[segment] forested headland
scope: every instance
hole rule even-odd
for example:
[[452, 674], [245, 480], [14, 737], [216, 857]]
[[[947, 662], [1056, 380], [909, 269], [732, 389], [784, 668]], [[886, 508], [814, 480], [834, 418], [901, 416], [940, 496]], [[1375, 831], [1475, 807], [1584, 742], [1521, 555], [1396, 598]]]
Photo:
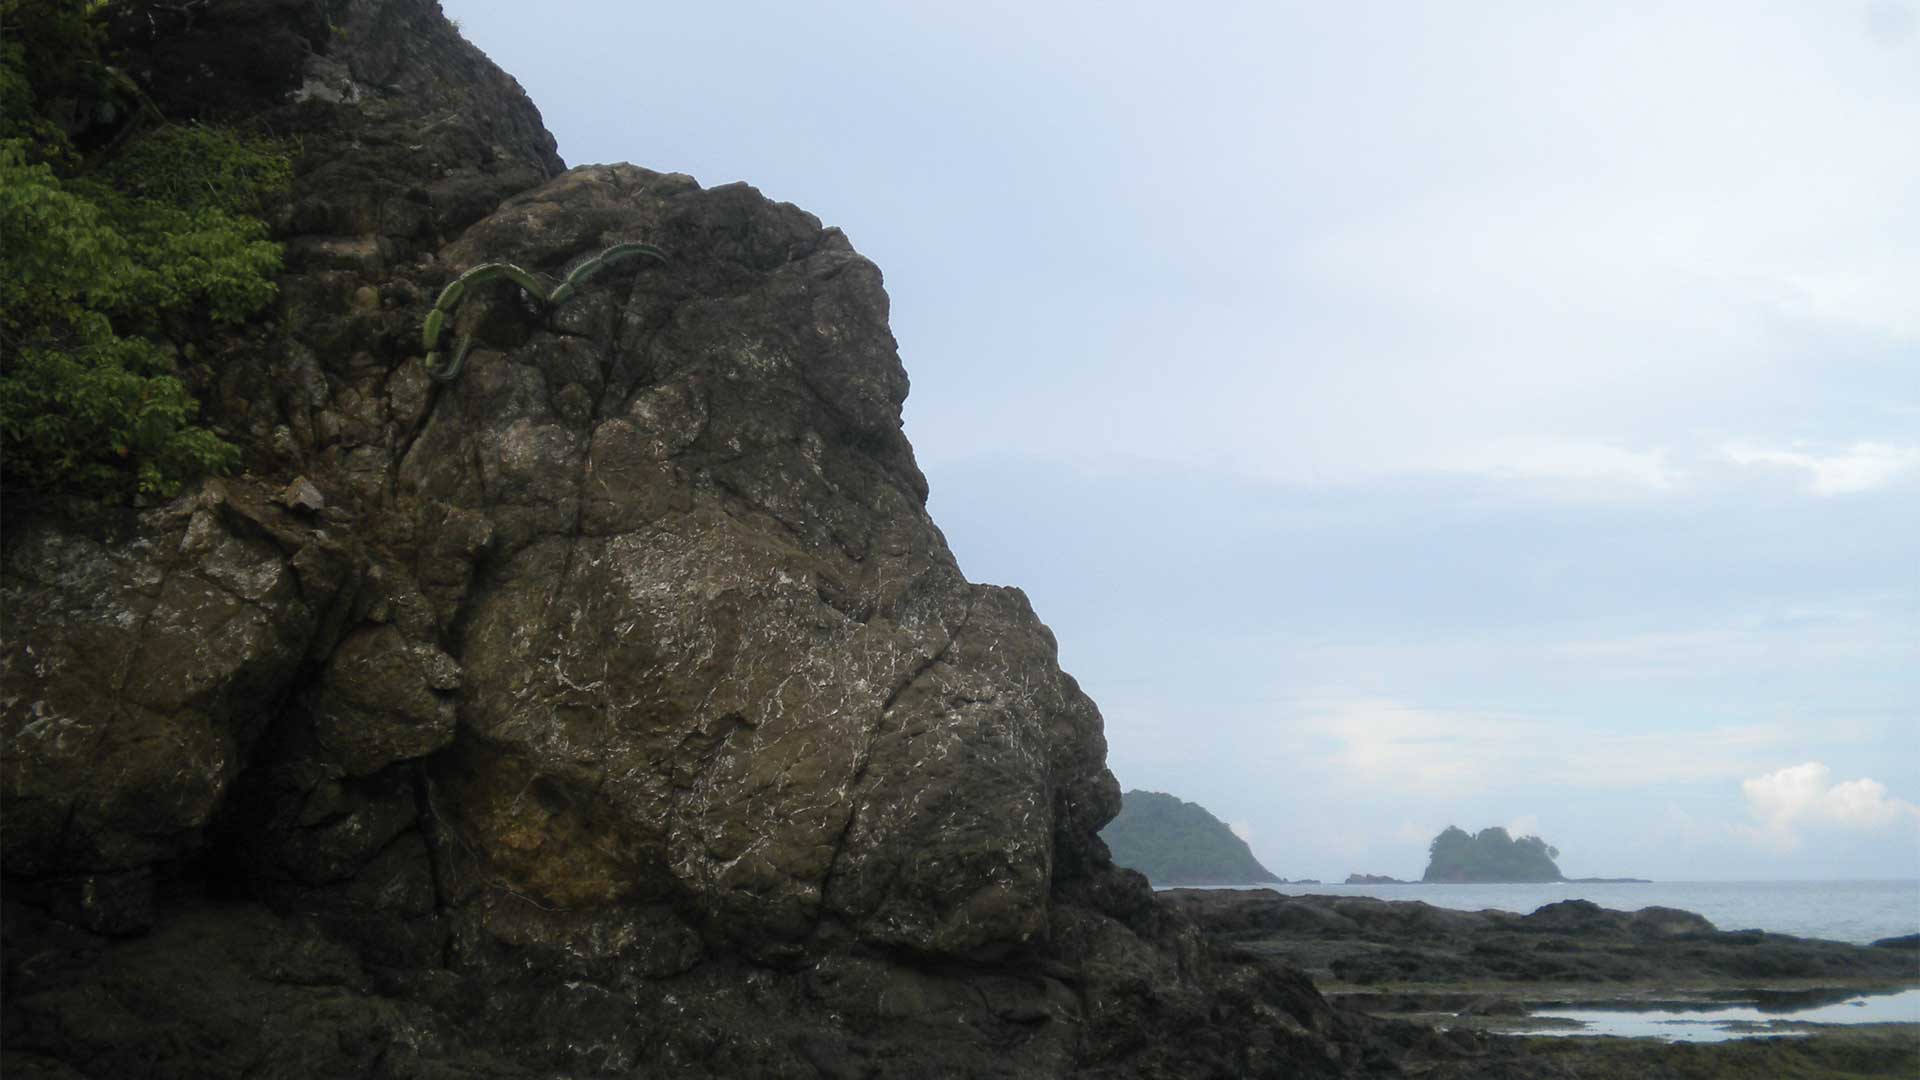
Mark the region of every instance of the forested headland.
[[1131, 790], [1124, 793], [1121, 813], [1101, 832], [1117, 864], [1142, 872], [1155, 885], [1240, 885], [1281, 881], [1257, 861], [1246, 842], [1232, 832], [1231, 828], [1202, 807], [1165, 793]]

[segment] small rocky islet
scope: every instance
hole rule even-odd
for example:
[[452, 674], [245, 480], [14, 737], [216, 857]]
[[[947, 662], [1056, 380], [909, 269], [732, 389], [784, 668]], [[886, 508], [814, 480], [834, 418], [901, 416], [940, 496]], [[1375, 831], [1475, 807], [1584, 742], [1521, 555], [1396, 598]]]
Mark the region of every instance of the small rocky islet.
[[[286, 258], [274, 307], [248, 323], [201, 326], [179, 359], [209, 425], [242, 450], [242, 470], [138, 508], [8, 498], [0, 538], [0, 819], [0, 1072], [13, 1078], [468, 1077], [1504, 1077], [1668, 1075], [1914, 1075], [1912, 1035], [1860, 1032], [1731, 1048], [1662, 1048], [1496, 1036], [1373, 996], [1461, 976], [1422, 946], [1442, 925], [1493, 978], [1550, 962], [1544, 943], [1599, 933], [1583, 908], [1560, 935], [1392, 905], [1362, 909], [1231, 894], [1157, 896], [1098, 839], [1121, 807], [1096, 706], [1058, 665], [1054, 640], [1018, 590], [968, 583], [926, 510], [927, 485], [900, 424], [906, 388], [879, 269], [811, 215], [752, 190], [628, 165], [565, 168], [534, 104], [427, 0], [235, 0], [217, 5], [107, 5], [116, 68], [164, 122], [242, 125], [297, 144], [291, 191], [266, 214]], [[607, 268], [566, 304], [529, 307], [506, 280], [478, 285], [457, 311], [467, 360], [451, 382], [420, 346], [436, 297], [466, 270], [503, 261], [561, 281], [569, 265], [631, 243], [666, 257]], [[1870, 969], [1858, 950], [1820, 953], [1835, 979]], [[1676, 917], [1668, 947], [1707, 932]]]
[[1450, 824], [1430, 843], [1428, 867], [1417, 883], [1385, 875], [1366, 873], [1349, 874], [1344, 885], [1600, 883], [1646, 883], [1648, 879], [1628, 877], [1600, 877], [1566, 878], [1554, 861], [1560, 852], [1537, 836], [1514, 837], [1503, 827], [1491, 826], [1473, 835]]

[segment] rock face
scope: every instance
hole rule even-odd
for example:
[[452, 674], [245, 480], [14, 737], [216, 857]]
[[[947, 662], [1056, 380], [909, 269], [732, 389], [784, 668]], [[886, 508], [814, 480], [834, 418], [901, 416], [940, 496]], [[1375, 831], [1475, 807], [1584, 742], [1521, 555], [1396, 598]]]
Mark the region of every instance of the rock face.
[[447, 828], [482, 859], [460, 864], [461, 887], [500, 884], [550, 906], [662, 900], [763, 958], [804, 955], [816, 938], [848, 936], [928, 953], [962, 955], [1041, 934], [1056, 848], [1085, 846], [1084, 831], [1115, 808], [1096, 711], [1054, 664], [1052, 642], [1017, 591], [967, 585], [924, 510], [926, 487], [899, 428], [907, 379], [892, 348], [879, 272], [834, 231], [739, 186], [704, 192], [684, 178], [616, 166], [577, 170], [506, 204], [446, 251], [450, 269], [500, 257], [545, 267], [618, 241], [645, 239], [676, 253], [670, 268], [601, 277], [544, 328], [507, 303], [480, 319], [481, 341], [461, 378], [440, 394], [395, 468], [396, 493], [424, 537], [441, 521], [472, 523], [471, 584], [440, 603], [467, 674], [459, 699], [469, 740], [454, 767], [431, 777]]
[[[243, 0], [208, 10], [172, 7], [122, 28], [152, 97], [181, 116], [255, 117], [303, 140], [297, 187], [279, 222], [290, 262], [274, 318], [208, 341], [191, 371], [212, 420], [246, 448], [249, 470], [145, 511], [11, 505], [0, 566], [6, 977], [2, 1063], [8, 1076], [625, 1075], [1335, 1075], [1389, 1067], [1395, 1052], [1282, 964], [1217, 955], [1109, 858], [1096, 833], [1119, 809], [1096, 708], [1057, 665], [1053, 640], [1018, 591], [966, 583], [925, 509], [927, 487], [900, 427], [907, 381], [890, 334], [880, 272], [834, 230], [741, 184], [715, 188], [629, 165], [564, 170], [532, 104], [422, 0]], [[551, 276], [572, 260], [626, 240], [658, 244], [672, 259], [609, 268], [552, 313], [529, 308], [505, 282], [467, 299], [457, 325], [477, 343], [457, 381], [431, 381], [417, 339], [437, 289], [467, 267], [503, 259]]]

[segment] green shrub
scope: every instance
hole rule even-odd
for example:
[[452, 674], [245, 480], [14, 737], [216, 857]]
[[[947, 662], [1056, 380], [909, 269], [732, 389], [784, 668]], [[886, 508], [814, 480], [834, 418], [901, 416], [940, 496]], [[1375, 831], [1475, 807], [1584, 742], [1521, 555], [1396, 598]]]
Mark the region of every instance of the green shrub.
[[[136, 493], [168, 496], [193, 476], [237, 465], [238, 450], [194, 423], [199, 407], [174, 371], [171, 359], [214, 323], [240, 323], [272, 301], [282, 252], [256, 214], [290, 182], [290, 157], [284, 145], [219, 128], [165, 122], [152, 110], [130, 114], [124, 106], [131, 85], [99, 57], [98, 36], [83, 17], [98, 12], [92, 3], [8, 4], [10, 41], [0, 48], [0, 108], [9, 114], [0, 143], [0, 475], [8, 486], [121, 498]], [[117, 125], [90, 155], [76, 149], [76, 139], [92, 134], [72, 117], [117, 117]], [[31, 63], [22, 39], [63, 60], [57, 73]], [[47, 108], [49, 89], [83, 95]], [[88, 112], [89, 94], [118, 105]]]
[[172, 374], [162, 349], [143, 339], [116, 336], [103, 318], [89, 314], [76, 322], [73, 335], [58, 348], [25, 348], [9, 359], [7, 375], [0, 377], [0, 425], [5, 425], [6, 469], [11, 480], [32, 488], [104, 495], [124, 494], [129, 484], [142, 493], [169, 495], [187, 479], [203, 473], [223, 471], [238, 463], [238, 449], [192, 423], [199, 405]]
[[192, 211], [216, 210], [235, 215], [258, 215], [271, 196], [285, 192], [291, 185], [292, 173], [288, 146], [280, 140], [244, 136], [232, 130], [194, 125], [166, 125], [137, 139], [101, 167], [100, 178], [132, 197]]

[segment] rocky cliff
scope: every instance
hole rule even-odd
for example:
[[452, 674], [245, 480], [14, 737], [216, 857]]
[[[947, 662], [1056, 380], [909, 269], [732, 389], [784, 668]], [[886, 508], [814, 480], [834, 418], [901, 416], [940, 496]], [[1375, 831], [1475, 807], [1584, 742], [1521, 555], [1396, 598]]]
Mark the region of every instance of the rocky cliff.
[[[4, 1068], [8, 1076], [1061, 1075], [1335, 1075], [1387, 1067], [1393, 1053], [1284, 966], [1217, 955], [1110, 860], [1096, 833], [1119, 809], [1096, 708], [1056, 663], [1054, 641], [1018, 591], [967, 583], [925, 509], [927, 486], [900, 426], [908, 382], [889, 332], [881, 274], [837, 231], [758, 192], [625, 165], [564, 169], [533, 105], [424, 0], [241, 0], [156, 7], [121, 31], [147, 94], [177, 116], [251, 117], [301, 141], [296, 186], [277, 223], [289, 260], [272, 316], [205, 342], [188, 370], [213, 423], [246, 449], [247, 470], [146, 509], [9, 505], [0, 568], [5, 920]], [[592, 251], [638, 240], [670, 255], [605, 269], [563, 307], [530, 307], [510, 282], [481, 287], [457, 314], [475, 346], [457, 380], [430, 378], [419, 330], [438, 290], [462, 270], [502, 259], [550, 276]]]

